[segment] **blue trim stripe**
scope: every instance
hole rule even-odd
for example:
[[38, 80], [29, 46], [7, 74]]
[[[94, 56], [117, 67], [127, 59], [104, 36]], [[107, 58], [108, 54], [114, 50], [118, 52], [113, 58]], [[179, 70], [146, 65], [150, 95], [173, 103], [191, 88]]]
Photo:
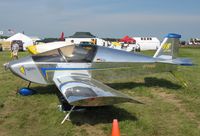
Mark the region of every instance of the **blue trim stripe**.
[[41, 70], [43, 75], [46, 77], [46, 71], [52, 71], [50, 70], [55, 71], [60, 70], [58, 71], [64, 70], [62, 71], [67, 70], [94, 70], [97, 68], [62, 68], [50, 67], [46, 68], [42, 67]]

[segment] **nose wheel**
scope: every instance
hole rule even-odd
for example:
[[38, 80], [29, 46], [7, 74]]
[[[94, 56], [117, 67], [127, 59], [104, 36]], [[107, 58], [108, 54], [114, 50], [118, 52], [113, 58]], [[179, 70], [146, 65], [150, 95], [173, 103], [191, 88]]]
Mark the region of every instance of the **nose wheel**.
[[20, 88], [18, 91], [19, 94], [23, 96], [27, 96], [32, 95], [36, 92], [34, 90], [30, 89], [31, 82], [30, 81], [27, 87]]

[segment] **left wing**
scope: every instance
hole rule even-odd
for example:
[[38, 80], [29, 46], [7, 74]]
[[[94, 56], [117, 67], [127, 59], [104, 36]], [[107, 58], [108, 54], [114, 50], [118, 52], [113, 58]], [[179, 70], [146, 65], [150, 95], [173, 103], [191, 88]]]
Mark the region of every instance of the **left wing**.
[[103, 84], [98, 81], [87, 77], [81, 76], [65, 76], [61, 77], [55, 78], [53, 80], [56, 85], [64, 97], [70, 105], [77, 106], [98, 106], [111, 105], [119, 103], [127, 102], [140, 103], [139, 101], [135, 100], [130, 97], [119, 92]]

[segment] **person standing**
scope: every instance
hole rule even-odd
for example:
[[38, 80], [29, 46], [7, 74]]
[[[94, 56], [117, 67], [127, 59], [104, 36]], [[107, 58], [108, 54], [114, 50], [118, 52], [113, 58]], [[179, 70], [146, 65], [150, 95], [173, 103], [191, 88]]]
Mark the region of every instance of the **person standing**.
[[18, 45], [16, 41], [13, 41], [11, 45], [11, 55], [13, 59], [18, 59], [19, 43]]

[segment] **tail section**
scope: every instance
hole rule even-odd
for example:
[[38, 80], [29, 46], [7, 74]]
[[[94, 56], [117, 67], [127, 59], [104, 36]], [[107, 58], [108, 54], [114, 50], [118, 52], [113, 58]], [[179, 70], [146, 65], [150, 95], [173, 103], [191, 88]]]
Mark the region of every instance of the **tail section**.
[[193, 63], [191, 59], [185, 58], [177, 58], [178, 56], [179, 45], [181, 36], [182, 35], [176, 34], [171, 33], [167, 35], [163, 41], [161, 45], [153, 57], [157, 59], [157, 62], [164, 63], [168, 63], [178, 65], [183, 65], [188, 66], [193, 65]]
[[62, 32], [60, 37], [60, 41], [65, 41], [64, 34], [64, 32]]
[[182, 35], [176, 34], [171, 33], [167, 35], [164, 39], [161, 45], [153, 57], [156, 58], [167, 60], [176, 59], [178, 55], [178, 51], [180, 40], [178, 40], [182, 37], [180, 36]]

